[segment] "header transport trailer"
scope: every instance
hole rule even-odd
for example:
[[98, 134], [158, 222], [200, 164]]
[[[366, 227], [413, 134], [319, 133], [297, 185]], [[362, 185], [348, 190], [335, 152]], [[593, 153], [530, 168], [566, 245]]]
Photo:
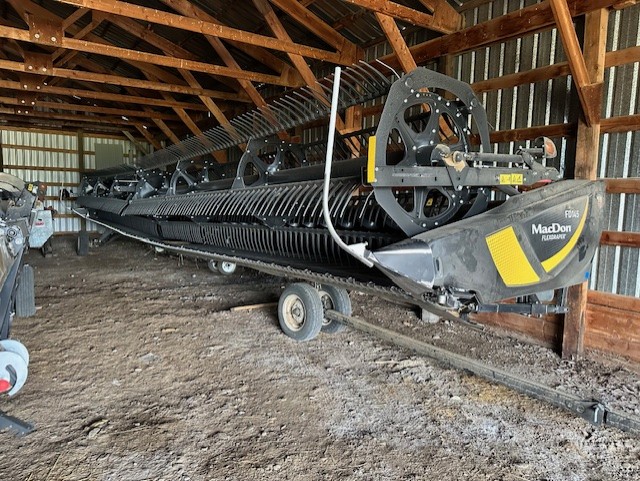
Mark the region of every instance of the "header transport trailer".
[[[601, 231], [605, 187], [598, 181], [563, 180], [554, 164], [557, 151], [552, 141], [543, 137], [512, 153], [498, 153], [490, 144], [486, 112], [469, 85], [422, 67], [393, 81], [377, 69], [365, 64], [337, 72], [313, 87], [287, 93], [265, 108], [243, 114], [227, 125], [139, 159], [135, 165], [95, 173], [84, 179], [76, 213], [109, 229], [162, 249], [208, 259], [211, 267], [229, 274], [237, 264], [307, 282], [289, 285], [281, 296], [278, 315], [283, 332], [297, 340], [312, 340], [320, 331], [337, 332], [342, 326], [326, 319], [323, 312], [328, 308], [350, 315], [349, 288], [413, 303], [439, 315], [497, 310], [535, 314], [565, 312], [561, 297], [555, 291], [587, 280]], [[376, 127], [334, 136], [335, 114], [379, 98], [385, 101]], [[297, 143], [282, 140], [287, 129], [328, 119], [328, 141]], [[209, 152], [247, 144], [240, 161], [221, 165], [210, 160]], [[79, 251], [86, 251], [86, 232], [79, 237]]]

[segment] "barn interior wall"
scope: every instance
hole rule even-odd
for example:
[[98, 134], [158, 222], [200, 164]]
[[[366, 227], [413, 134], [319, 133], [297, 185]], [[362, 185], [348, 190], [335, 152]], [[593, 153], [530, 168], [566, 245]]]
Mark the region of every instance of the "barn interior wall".
[[[0, 144], [2, 148], [3, 171], [16, 176], [26, 181], [39, 181], [48, 184], [45, 205], [55, 209], [54, 222], [54, 229], [57, 234], [65, 234], [78, 232], [81, 226], [79, 218], [71, 212], [81, 179], [80, 158], [80, 150], [84, 155], [84, 168], [88, 171], [95, 170], [95, 154], [96, 144], [121, 145], [127, 160], [135, 155], [135, 147], [128, 139], [102, 136], [82, 136], [72, 132], [63, 132], [36, 130], [24, 130], [3, 128], [0, 132]], [[63, 189], [70, 193], [70, 198], [63, 198]], [[79, 151], [79, 139], [84, 143]]]

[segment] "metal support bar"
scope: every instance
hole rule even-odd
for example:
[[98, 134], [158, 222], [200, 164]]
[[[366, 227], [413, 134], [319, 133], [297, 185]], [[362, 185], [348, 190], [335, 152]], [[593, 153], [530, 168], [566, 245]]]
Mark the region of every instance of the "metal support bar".
[[324, 314], [327, 320], [339, 322], [398, 346], [409, 349], [419, 354], [430, 358], [449, 367], [469, 372], [485, 379], [502, 385], [531, 397], [548, 403], [578, 415], [595, 425], [609, 425], [640, 436], [640, 418], [627, 414], [611, 411], [598, 401], [581, 399], [577, 396], [559, 391], [537, 382], [524, 379], [501, 369], [489, 366], [466, 357], [372, 324], [358, 318], [346, 316], [332, 310], [326, 310]]

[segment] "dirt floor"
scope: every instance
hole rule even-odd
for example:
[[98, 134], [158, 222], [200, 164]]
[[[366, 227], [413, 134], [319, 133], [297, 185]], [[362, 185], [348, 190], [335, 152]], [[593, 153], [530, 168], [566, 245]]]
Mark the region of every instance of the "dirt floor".
[[[611, 428], [597, 428], [565, 412], [458, 371], [444, 369], [430, 361], [352, 330], [299, 344], [284, 336], [278, 327], [275, 307], [233, 312], [230, 307], [277, 300], [285, 281], [246, 270], [232, 278], [212, 274], [203, 262], [156, 254], [149, 248], [121, 239], [91, 251], [88, 257], [76, 257], [70, 242], [57, 238], [53, 255], [45, 259], [33, 251], [27, 260], [36, 270], [37, 316], [14, 321], [13, 336], [28, 346], [32, 358], [28, 382], [14, 399], [0, 399], [2, 410], [34, 423], [38, 430], [23, 438], [0, 432], [0, 480], [63, 481], [82, 480], [130, 481], [155, 480], [409, 480], [640, 480], [640, 439]], [[564, 362], [548, 350], [446, 322], [423, 324], [410, 310], [353, 292], [355, 314], [540, 381], [585, 397], [598, 397], [612, 407], [640, 415], [640, 383], [638, 372], [614, 362]]]

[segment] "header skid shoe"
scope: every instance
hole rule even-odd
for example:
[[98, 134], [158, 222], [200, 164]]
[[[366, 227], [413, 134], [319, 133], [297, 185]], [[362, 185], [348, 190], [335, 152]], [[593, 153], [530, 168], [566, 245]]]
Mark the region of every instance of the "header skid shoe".
[[543, 187], [526, 193], [511, 197], [500, 206], [482, 214], [422, 233], [374, 252], [368, 258], [398, 285], [417, 296], [442, 288], [462, 294], [474, 294], [481, 303], [492, 303], [505, 299], [565, 287], [586, 281], [589, 277], [592, 259], [599, 242], [602, 227], [605, 185], [600, 181], [568, 180]]

